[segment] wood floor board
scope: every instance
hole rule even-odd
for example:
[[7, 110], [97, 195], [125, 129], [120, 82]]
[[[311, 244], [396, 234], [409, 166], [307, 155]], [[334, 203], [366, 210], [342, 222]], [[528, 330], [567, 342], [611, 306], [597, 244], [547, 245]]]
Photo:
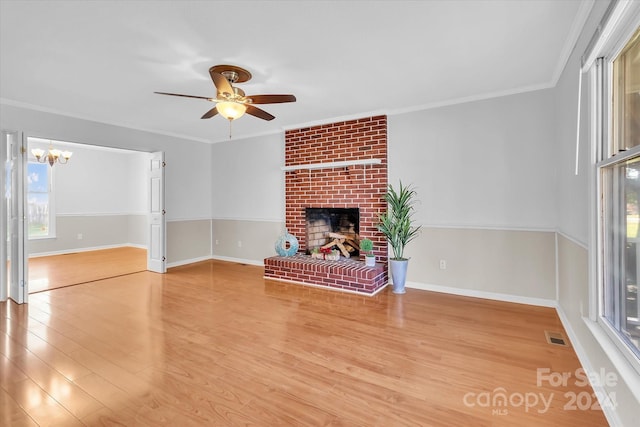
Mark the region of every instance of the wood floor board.
[[[45, 341], [50, 345], [59, 350], [63, 353], [67, 354], [78, 349], [81, 345], [56, 331], [56, 330], [41, 322], [33, 317], [30, 317], [27, 327], [29, 332]], [[31, 316], [33, 313], [29, 312]]]
[[13, 384], [6, 391], [18, 404], [27, 415], [34, 420], [37, 425], [42, 426], [83, 426], [82, 422], [70, 413], [51, 396], [44, 391], [34, 382], [30, 378], [26, 380]]
[[[147, 266], [147, 250], [140, 248], [127, 246], [122, 247], [28, 258], [29, 280], [28, 287], [30, 293], [34, 293], [123, 275], [146, 270]], [[84, 268], [76, 268], [77, 264], [82, 264]]]
[[[399, 296], [386, 289], [372, 298], [263, 279], [260, 267], [217, 261], [207, 261], [171, 269], [163, 275], [145, 271], [31, 294], [29, 305], [0, 304], [0, 423], [7, 419], [18, 425], [221, 426], [461, 426], [521, 426], [598, 427], [608, 425], [601, 410], [566, 411], [564, 393], [593, 392], [591, 387], [536, 385], [538, 367], [556, 372], [575, 372], [580, 366], [573, 348], [549, 345], [544, 338], [544, 330], [564, 332], [554, 309], [413, 290]], [[547, 411], [520, 406], [496, 407], [478, 405], [478, 400], [464, 401], [467, 394], [491, 393], [499, 390], [509, 393], [537, 393], [555, 397]]]
[[[162, 370], [149, 369], [139, 374], [157, 387], [172, 391], [170, 393], [189, 396], [189, 401], [193, 406], [192, 410], [194, 415], [206, 421], [208, 425], [225, 425], [229, 418], [242, 419], [240, 418], [251, 419], [242, 413], [244, 406], [251, 400], [252, 396], [243, 390], [217, 379], [194, 378], [177, 375], [173, 369], [170, 373]], [[258, 420], [252, 420], [253, 424]]]
[[74, 383], [38, 358], [35, 355], [31, 354], [14, 359], [15, 365], [19, 368], [36, 384], [46, 393], [70, 413], [79, 419], [103, 407], [99, 402], [79, 388]]
[[0, 388], [0, 408], [3, 408], [0, 412], [0, 425], [5, 426], [37, 426], [34, 420], [26, 414], [16, 401], [4, 390]]
[[117, 412], [104, 407], [99, 410], [92, 413], [82, 418], [81, 421], [84, 425], [91, 426], [127, 427], [135, 425], [140, 427], [142, 424], [134, 421], [135, 419], [122, 412]]

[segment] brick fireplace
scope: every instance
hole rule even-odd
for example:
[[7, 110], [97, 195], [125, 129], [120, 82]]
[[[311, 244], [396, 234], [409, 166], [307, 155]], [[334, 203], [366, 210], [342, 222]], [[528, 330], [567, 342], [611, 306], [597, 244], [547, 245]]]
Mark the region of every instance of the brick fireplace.
[[345, 244], [349, 250], [351, 256], [357, 256], [359, 253], [359, 246], [348, 245], [352, 242], [358, 243], [359, 229], [359, 208], [323, 208], [305, 208], [305, 231], [306, 253], [309, 254], [311, 249], [323, 246], [331, 241], [330, 233], [337, 233], [349, 239]]
[[[285, 131], [285, 223], [288, 231], [299, 240], [299, 254], [289, 258], [273, 257], [265, 259], [265, 277], [330, 287], [336, 289], [371, 294], [385, 286], [388, 281], [386, 266], [387, 258], [387, 243], [376, 227], [378, 217], [386, 208], [384, 197], [387, 186], [387, 117], [383, 115]], [[310, 260], [305, 253], [308, 248], [305, 212], [307, 208], [359, 208], [359, 238], [370, 238], [374, 243], [374, 251], [378, 259], [377, 267], [365, 267], [359, 257], [334, 261]], [[380, 163], [363, 164], [373, 160]]]

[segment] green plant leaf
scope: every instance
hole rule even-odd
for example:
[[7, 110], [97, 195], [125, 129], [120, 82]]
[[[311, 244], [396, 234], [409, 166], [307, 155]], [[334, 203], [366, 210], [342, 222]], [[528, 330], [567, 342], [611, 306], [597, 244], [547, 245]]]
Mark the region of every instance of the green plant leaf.
[[410, 242], [420, 233], [421, 226], [415, 226], [412, 216], [414, 213], [417, 193], [411, 186], [403, 186], [401, 180], [397, 190], [390, 184], [385, 195], [385, 199], [388, 205], [388, 210], [379, 216], [378, 230], [385, 236], [392, 248], [394, 259], [404, 259], [404, 248]]

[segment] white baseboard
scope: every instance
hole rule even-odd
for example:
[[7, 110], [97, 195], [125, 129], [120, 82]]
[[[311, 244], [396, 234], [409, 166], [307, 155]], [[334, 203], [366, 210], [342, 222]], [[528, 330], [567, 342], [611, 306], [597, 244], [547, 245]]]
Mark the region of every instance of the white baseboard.
[[167, 263], [167, 268], [169, 268], [181, 266], [209, 260], [212, 258], [208, 256], [204, 256], [206, 257], [201, 257], [183, 260], [178, 261], [170, 263]]
[[29, 254], [27, 258], [35, 258], [47, 256], [60, 255], [68, 254], [101, 250], [119, 248], [129, 247], [133, 247], [143, 249], [147, 249], [146, 245], [141, 245], [133, 244], [125, 243], [127, 244], [109, 245], [70, 249], [65, 250], [48, 252], [44, 252]]
[[409, 288], [456, 295], [488, 299], [509, 302], [555, 308], [557, 306], [557, 302], [552, 299], [537, 298], [514, 295], [469, 289], [451, 287], [407, 281], [404, 287]]
[[259, 261], [255, 260], [238, 258], [215, 255], [213, 255], [208, 259], [213, 259], [223, 261], [235, 262], [236, 263], [252, 265], [259, 266], [264, 266], [264, 262], [261, 260]]
[[170, 268], [200, 262], [210, 260], [216, 260], [232, 262], [241, 264], [245, 264], [259, 266], [264, 266], [264, 262], [260, 261], [222, 256], [213, 255], [211, 256], [207, 256], [189, 259], [168, 263], [166, 268]]

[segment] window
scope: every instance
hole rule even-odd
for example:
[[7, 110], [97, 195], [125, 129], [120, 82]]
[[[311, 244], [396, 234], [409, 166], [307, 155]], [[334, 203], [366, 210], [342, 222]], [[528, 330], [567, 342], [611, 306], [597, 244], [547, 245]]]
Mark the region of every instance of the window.
[[27, 166], [27, 211], [28, 233], [29, 239], [48, 238], [55, 237], [55, 223], [53, 213], [51, 167], [46, 163], [29, 162]]
[[640, 360], [640, 302], [638, 290], [640, 283], [640, 58], [640, 29], [636, 32], [600, 75], [610, 77], [601, 86], [604, 92], [603, 111], [608, 112], [609, 120], [601, 119], [609, 137], [603, 137], [603, 151], [609, 157], [599, 163], [601, 212], [600, 230], [602, 263], [602, 276], [600, 306], [600, 317], [626, 349], [625, 353], [635, 359], [637, 367]]
[[613, 95], [612, 106], [612, 146], [615, 152], [628, 149], [640, 145], [640, 30], [638, 30], [623, 50], [613, 62], [612, 79], [612, 91]]

